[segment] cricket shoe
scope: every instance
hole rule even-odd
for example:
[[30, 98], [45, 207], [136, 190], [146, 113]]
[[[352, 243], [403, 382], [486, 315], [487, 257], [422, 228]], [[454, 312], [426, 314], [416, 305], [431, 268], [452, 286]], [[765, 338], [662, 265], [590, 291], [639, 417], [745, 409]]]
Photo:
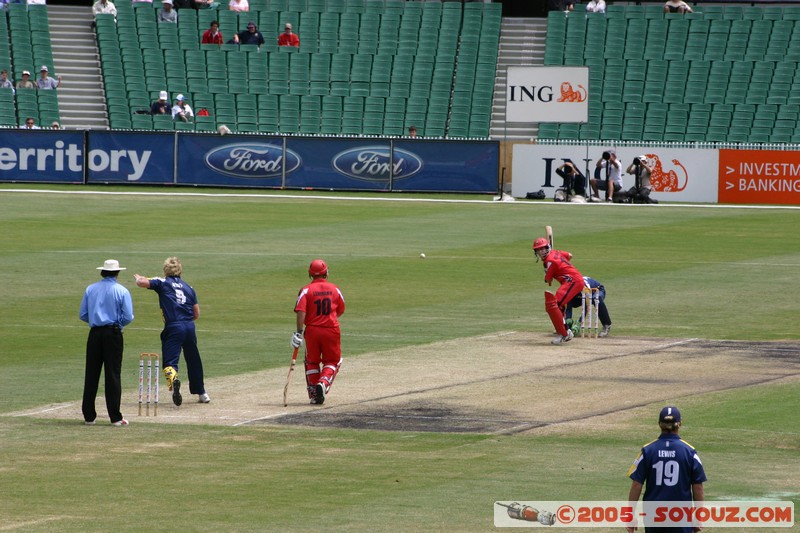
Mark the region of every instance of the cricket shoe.
[[182, 403], [182, 396], [180, 392], [181, 383], [179, 379], [175, 378], [172, 383], [172, 390], [173, 392], [172, 397], [173, 401], [176, 406], [180, 406]]
[[208, 394], [207, 393], [203, 393], [199, 395], [198, 403], [204, 403], [202, 404], [210, 403], [210, 398]]
[[163, 372], [167, 382], [168, 390], [171, 391], [173, 390], [173, 383], [177, 377], [178, 373], [172, 366], [168, 366], [163, 369]]
[[124, 418], [120, 420], [112, 423], [112, 426], [119, 427], [124, 427], [129, 425], [129, 422], [125, 419]]
[[566, 336], [562, 336], [552, 340], [551, 344], [555, 345], [559, 345], [568, 342], [573, 339], [574, 335], [572, 331], [571, 330], [567, 330], [567, 334]]
[[608, 325], [604, 325], [602, 330], [599, 334], [599, 337], [603, 338], [604, 337], [608, 337], [610, 334], [611, 325], [610, 324]]
[[314, 402], [319, 405], [323, 404], [325, 400], [326, 396], [325, 383], [320, 382], [315, 385], [315, 397]]

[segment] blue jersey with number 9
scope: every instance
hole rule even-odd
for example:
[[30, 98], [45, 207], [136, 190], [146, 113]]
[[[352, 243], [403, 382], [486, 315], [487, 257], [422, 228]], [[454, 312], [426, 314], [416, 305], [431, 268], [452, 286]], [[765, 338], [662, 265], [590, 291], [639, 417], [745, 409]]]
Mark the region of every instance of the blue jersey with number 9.
[[695, 449], [676, 434], [672, 433], [664, 433], [656, 440], [645, 445], [628, 473], [631, 479], [645, 485], [643, 501], [693, 501], [691, 485], [706, 482], [706, 476], [700, 459]]
[[193, 320], [193, 306], [198, 303], [195, 292], [192, 287], [178, 277], [168, 277], [166, 278], [150, 278], [150, 289], [158, 293], [160, 306], [165, 323], [168, 324], [176, 322], [189, 321]]

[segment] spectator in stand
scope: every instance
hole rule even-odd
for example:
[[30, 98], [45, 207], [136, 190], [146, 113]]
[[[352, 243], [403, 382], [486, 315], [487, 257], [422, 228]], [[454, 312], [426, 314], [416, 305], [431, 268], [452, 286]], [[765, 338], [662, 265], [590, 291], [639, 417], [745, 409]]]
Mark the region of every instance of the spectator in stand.
[[40, 70], [41, 73], [39, 78], [36, 83], [37, 88], [41, 90], [52, 90], [57, 89], [59, 86], [60, 88], [61, 78], [60, 74], [56, 79], [48, 77], [48, 66], [43, 65]]
[[8, 79], [8, 71], [4, 68], [0, 73], [0, 88], [4, 88], [11, 89], [13, 95], [14, 91], [14, 85], [12, 81]]
[[252, 45], [256, 45], [260, 46], [266, 43], [260, 31], [259, 32], [254, 21], [250, 21], [247, 26], [247, 30], [238, 33], [228, 42], [235, 44]]
[[172, 108], [172, 114], [173, 120], [186, 122], [190, 122], [194, 115], [192, 108], [185, 102], [185, 98], [183, 94], [179, 94], [176, 98], [176, 104]]
[[37, 125], [35, 124], [35, 120], [31, 117], [27, 117], [25, 123], [25, 129], [42, 129]]
[[679, 13], [683, 14], [688, 13], [693, 13], [693, 11], [687, 3], [682, 0], [669, 0], [664, 4], [663, 13]]
[[22, 80], [18, 81], [16, 86], [19, 90], [21, 88], [28, 89], [35, 89], [35, 85], [30, 79], [30, 72], [25, 69], [22, 73]]
[[604, 0], [590, 0], [586, 6], [586, 12], [602, 13], [606, 13], [606, 4]]
[[117, 15], [117, 11], [115, 5], [111, 2], [107, 0], [99, 0], [92, 6], [93, 14], [95, 17], [99, 14], [110, 14], [116, 17]]
[[174, 23], [177, 24], [178, 22], [178, 12], [173, 9], [173, 0], [162, 0], [162, 8], [158, 14], [158, 22]]
[[570, 11], [574, 9], [574, 0], [547, 0], [547, 11]]
[[299, 37], [293, 33], [292, 28], [292, 24], [288, 22], [285, 25], [285, 31], [279, 35], [278, 42], [278, 46], [287, 46], [300, 47], [300, 42]]
[[51, 129], [55, 130], [59, 130], [62, 129], [62, 128], [58, 121], [53, 121], [51, 125]]
[[215, 20], [210, 23], [209, 29], [205, 31], [202, 37], [202, 44], [215, 44], [219, 45], [223, 44], [223, 36], [219, 29], [219, 22]]
[[239, 12], [249, 12], [249, 4], [248, 0], [230, 0], [229, 5], [229, 10]]
[[417, 136], [417, 130], [415, 126], [414, 125], [410, 125], [408, 129], [408, 136], [412, 138], [416, 138]]
[[165, 91], [161, 91], [159, 94], [159, 99], [154, 102], [151, 106], [151, 115], [167, 115], [171, 114], [171, 108], [167, 102], [168, 97], [168, 93]]

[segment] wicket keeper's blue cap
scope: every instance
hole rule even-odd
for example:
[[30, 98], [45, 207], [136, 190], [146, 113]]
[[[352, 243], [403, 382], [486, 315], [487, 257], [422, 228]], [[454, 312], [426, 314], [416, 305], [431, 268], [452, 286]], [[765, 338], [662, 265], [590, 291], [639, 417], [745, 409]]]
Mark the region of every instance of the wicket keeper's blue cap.
[[681, 415], [679, 410], [674, 406], [665, 406], [661, 411], [659, 417], [659, 423], [666, 422], [666, 423], [681, 422]]

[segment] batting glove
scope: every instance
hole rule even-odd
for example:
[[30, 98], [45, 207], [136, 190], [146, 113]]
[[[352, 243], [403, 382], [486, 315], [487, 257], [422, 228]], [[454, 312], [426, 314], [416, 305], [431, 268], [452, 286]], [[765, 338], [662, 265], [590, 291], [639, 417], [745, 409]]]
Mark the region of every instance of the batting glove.
[[298, 348], [302, 345], [303, 341], [303, 336], [302, 331], [298, 331], [293, 334], [290, 343], [292, 347], [293, 348], [297, 349]]

